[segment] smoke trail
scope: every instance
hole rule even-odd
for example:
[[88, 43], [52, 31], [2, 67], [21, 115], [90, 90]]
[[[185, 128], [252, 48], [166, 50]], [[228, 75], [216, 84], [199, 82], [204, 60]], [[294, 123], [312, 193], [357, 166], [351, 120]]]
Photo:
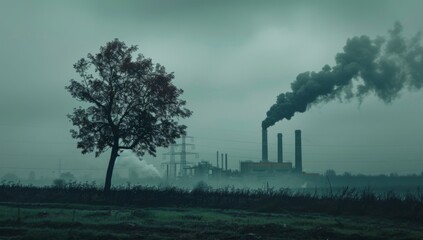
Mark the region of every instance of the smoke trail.
[[118, 158], [117, 162], [117, 166], [127, 168], [133, 170], [139, 177], [144, 178], [160, 178], [162, 177], [159, 171], [152, 164], [148, 164], [145, 160], [140, 160], [135, 154], [127, 152], [122, 152]]
[[335, 56], [336, 65], [332, 67], [325, 65], [320, 72], [308, 72], [300, 73], [291, 85], [292, 91], [280, 94], [276, 102], [267, 112], [267, 117], [262, 123], [262, 128], [267, 128], [273, 125], [278, 121], [285, 119], [289, 120], [297, 112], [303, 113], [313, 104], [330, 101], [334, 99], [347, 100], [356, 97], [361, 100], [367, 95], [373, 93], [387, 104], [398, 97], [401, 90], [405, 88], [418, 90], [423, 87], [423, 49], [420, 43], [420, 32], [410, 39], [403, 38], [401, 24], [397, 21], [389, 32], [388, 38], [378, 37], [372, 40], [367, 36], [354, 37], [348, 40], [342, 51]]

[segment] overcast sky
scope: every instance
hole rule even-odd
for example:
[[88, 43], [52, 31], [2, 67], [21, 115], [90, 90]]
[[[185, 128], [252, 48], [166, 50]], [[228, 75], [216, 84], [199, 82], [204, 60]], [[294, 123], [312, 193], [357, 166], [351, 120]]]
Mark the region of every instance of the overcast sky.
[[[194, 114], [184, 122], [188, 127], [188, 134], [195, 137], [196, 151], [201, 159], [215, 163], [216, 150], [228, 153], [229, 168], [238, 169], [240, 160], [259, 160], [261, 156], [261, 122], [266, 116], [266, 112], [280, 93], [290, 91], [290, 84], [300, 72], [319, 71], [325, 64], [334, 65], [335, 54], [341, 51], [348, 38], [363, 35], [373, 38], [386, 35], [396, 21], [401, 21], [406, 37], [423, 30], [423, 1], [201, 1], [93, 1], [44, 1], [1, 0], [0, 5], [0, 157], [0, 174], [14, 172], [27, 177], [29, 169], [38, 169], [39, 174], [53, 174], [61, 161], [62, 169], [73, 169], [76, 175], [89, 173], [104, 176], [109, 156], [105, 154], [96, 159], [93, 154], [82, 156], [69, 132], [71, 125], [65, 115], [81, 104], [73, 99], [64, 88], [71, 78], [77, 78], [72, 65], [88, 53], [95, 53], [107, 42], [117, 37], [130, 45], [138, 45], [140, 53], [165, 66], [168, 71], [175, 73], [175, 84], [185, 91], [183, 97]], [[303, 169], [307, 172], [323, 172], [327, 169], [333, 169], [338, 173], [344, 172], [374, 174], [395, 172], [399, 174], [419, 173], [423, 172], [423, 91], [403, 91], [400, 98], [387, 105], [372, 95], [365, 98], [361, 104], [355, 98], [349, 102], [332, 101], [314, 106], [304, 113], [295, 115], [290, 121], [284, 120], [269, 128], [269, 159], [276, 162], [276, 133], [284, 133], [284, 159], [293, 162], [294, 144], [294, 129], [301, 129], [303, 136]], [[161, 154], [156, 158], [146, 156], [147, 162], [156, 165], [160, 171]]]

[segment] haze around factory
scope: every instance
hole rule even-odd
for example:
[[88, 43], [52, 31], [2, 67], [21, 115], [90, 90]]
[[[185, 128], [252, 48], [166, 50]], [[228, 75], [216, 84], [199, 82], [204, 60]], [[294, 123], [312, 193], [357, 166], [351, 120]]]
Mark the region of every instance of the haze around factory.
[[[71, 125], [65, 115], [81, 104], [70, 97], [64, 88], [72, 78], [79, 79], [71, 65], [89, 53], [95, 53], [107, 42], [117, 37], [128, 45], [138, 45], [140, 53], [165, 66], [168, 71], [175, 73], [175, 84], [184, 90], [183, 98], [194, 113], [192, 117], [184, 122], [188, 127], [188, 134], [194, 137], [195, 148], [187, 150], [199, 153], [199, 159], [191, 158], [187, 162], [205, 160], [214, 163], [217, 151], [228, 154], [229, 169], [238, 169], [240, 160], [260, 161], [261, 157], [261, 124], [268, 110], [275, 102], [286, 103], [287, 95], [280, 94], [309, 88], [314, 77], [339, 75], [339, 68], [348, 64], [351, 47], [366, 46], [374, 52], [342, 81], [331, 81], [334, 87], [327, 93], [310, 96], [298, 109], [307, 111], [297, 114], [288, 121], [278, 121], [288, 115], [270, 114], [273, 126], [268, 128], [269, 161], [276, 162], [276, 135], [280, 132], [284, 134], [284, 161], [294, 162], [294, 130], [302, 129], [303, 171], [322, 173], [328, 169], [334, 169], [337, 173], [350, 172], [354, 174], [421, 174], [423, 167], [423, 124], [423, 91], [415, 91], [420, 88], [423, 79], [401, 70], [407, 55], [417, 45], [412, 42], [417, 33], [423, 31], [422, 1], [238, 1], [32, 1], [13, 0], [0, 2], [0, 30], [2, 38], [0, 46], [0, 153], [0, 176], [12, 172], [25, 178], [31, 170], [38, 175], [57, 175], [59, 167], [78, 176], [104, 176], [109, 156], [81, 155], [69, 133]], [[122, 159], [131, 159], [129, 164], [122, 160], [116, 171], [122, 175], [128, 174], [128, 166], [138, 166], [152, 174], [163, 173], [162, 162], [166, 161], [161, 155], [169, 150], [161, 149], [156, 158], [147, 155], [140, 165], [128, 152]], [[381, 67], [391, 67], [400, 74], [394, 79], [390, 73], [381, 86]], [[387, 48], [389, 42], [402, 43], [394, 39], [404, 39], [406, 48]], [[376, 70], [364, 68], [364, 63], [377, 64]], [[375, 74], [379, 76], [367, 78], [365, 74]], [[378, 36], [386, 38], [383, 43]], [[385, 58], [387, 65], [381, 65]], [[316, 72], [310, 75], [304, 71]], [[335, 101], [339, 97], [343, 102]]]

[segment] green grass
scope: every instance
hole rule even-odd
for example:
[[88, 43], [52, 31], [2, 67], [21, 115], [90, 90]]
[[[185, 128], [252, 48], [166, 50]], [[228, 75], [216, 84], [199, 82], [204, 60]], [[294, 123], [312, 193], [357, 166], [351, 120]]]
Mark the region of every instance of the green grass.
[[265, 213], [236, 210], [191, 208], [144, 208], [109, 206], [98, 206], [75, 204], [28, 204], [0, 203], [0, 239], [135, 239], [296, 239], [403, 239], [423, 239], [423, 225], [407, 220], [380, 218], [374, 218], [366, 216], [338, 216], [325, 214], [292, 212], [276, 213]]

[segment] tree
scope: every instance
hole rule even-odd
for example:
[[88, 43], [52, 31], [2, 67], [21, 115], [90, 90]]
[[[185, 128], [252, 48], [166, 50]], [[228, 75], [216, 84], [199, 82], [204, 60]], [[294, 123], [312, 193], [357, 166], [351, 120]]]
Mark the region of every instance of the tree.
[[76, 99], [87, 103], [86, 107], [75, 108], [68, 116], [73, 125], [79, 129], [70, 129], [72, 137], [78, 139], [77, 148], [80, 148], [83, 154], [94, 152], [96, 157], [108, 150], [111, 149], [104, 187], [105, 193], [110, 190], [113, 171], [116, 159], [122, 150], [131, 150], [140, 157], [146, 153], [155, 156], [157, 147], [166, 147], [175, 142], [175, 139], [180, 137], [186, 133], [186, 126], [178, 123], [179, 119], [188, 117], [193, 113], [185, 107], [186, 102], [180, 99], [183, 90], [176, 87], [172, 81], [174, 74], [166, 72], [165, 68], [159, 64], [153, 64], [151, 59], [139, 54], [134, 60], [132, 55], [138, 50], [137, 46], [128, 46], [123, 42], [116, 39], [100, 48], [100, 52], [96, 54], [89, 54], [73, 65], [80, 78], [80, 82], [72, 79], [66, 89]]

